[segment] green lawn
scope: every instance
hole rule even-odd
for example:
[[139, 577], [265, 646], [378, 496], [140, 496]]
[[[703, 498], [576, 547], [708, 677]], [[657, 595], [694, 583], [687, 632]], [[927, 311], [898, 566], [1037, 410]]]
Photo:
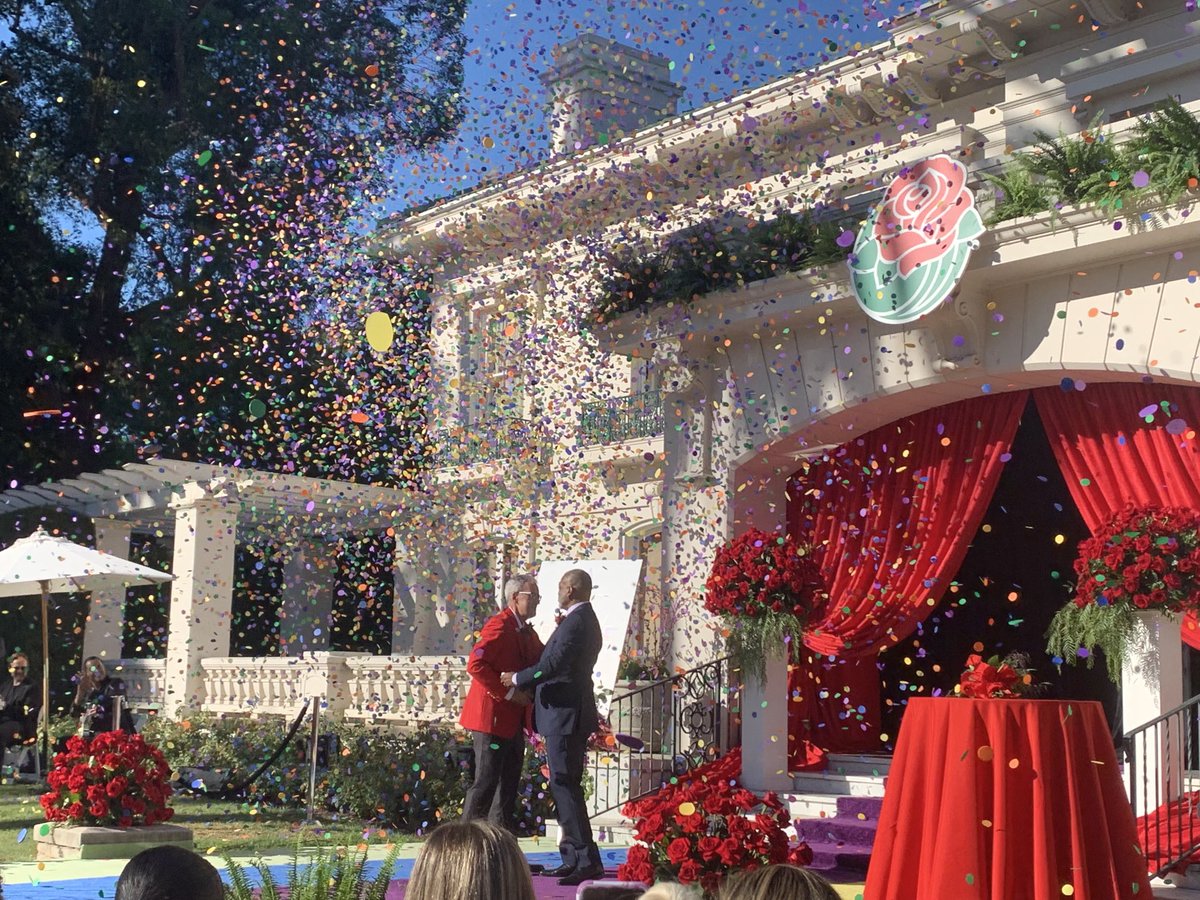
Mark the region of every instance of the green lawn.
[[[269, 807], [254, 808], [247, 804], [176, 795], [171, 801], [176, 813], [171, 822], [193, 829], [197, 851], [218, 854], [225, 852], [240, 856], [274, 852], [289, 852], [300, 841], [306, 844], [330, 841], [340, 844], [381, 843], [407, 840], [406, 836], [355, 821], [334, 821], [333, 814], [325, 813], [319, 826], [303, 825], [304, 810]], [[36, 860], [36, 846], [33, 836], [33, 828], [44, 820], [38, 800], [39, 787], [23, 784], [0, 784], [0, 859], [9, 863]]]

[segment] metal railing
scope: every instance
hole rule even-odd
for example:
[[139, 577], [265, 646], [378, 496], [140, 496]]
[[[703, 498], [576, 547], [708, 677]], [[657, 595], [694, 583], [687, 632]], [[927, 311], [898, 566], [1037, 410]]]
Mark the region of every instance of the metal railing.
[[1129, 797], [1137, 822], [1138, 842], [1147, 855], [1147, 869], [1152, 877], [1159, 877], [1200, 850], [1200, 794], [1189, 791], [1196, 770], [1200, 764], [1200, 695], [1129, 732], [1123, 738], [1126, 777]]
[[740, 685], [733, 674], [728, 656], [612, 698], [609, 709], [609, 721], [617, 743], [610, 751], [592, 751], [589, 764], [593, 791], [588, 804], [589, 815], [596, 816], [622, 806], [657, 790], [672, 777], [679, 776], [709, 760], [719, 758], [740, 741]]
[[450, 430], [435, 431], [430, 434], [431, 460], [436, 467], [463, 467], [515, 456], [530, 445], [531, 427], [526, 419], [497, 417]]
[[634, 439], [655, 437], [663, 434], [664, 428], [661, 391], [647, 391], [642, 393], [610, 399], [596, 403], [585, 404], [581, 412], [580, 426], [581, 442], [586, 445], [615, 443]]

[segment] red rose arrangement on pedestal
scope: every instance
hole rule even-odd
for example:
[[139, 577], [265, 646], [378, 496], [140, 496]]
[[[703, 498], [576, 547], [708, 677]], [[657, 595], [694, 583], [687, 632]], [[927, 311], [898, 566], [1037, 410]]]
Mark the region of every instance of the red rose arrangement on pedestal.
[[51, 789], [39, 798], [47, 821], [81, 825], [126, 827], [162, 823], [172, 818], [174, 811], [167, 803], [172, 791], [168, 781], [169, 767], [162, 753], [139, 735], [116, 731], [99, 734], [89, 741], [77, 736], [68, 739], [65, 751], [56, 755], [46, 781]]
[[1081, 542], [1074, 567], [1077, 578], [1076, 597], [1056, 614], [1048, 634], [1048, 651], [1058, 663], [1086, 659], [1090, 667], [1094, 648], [1104, 650], [1110, 679], [1118, 681], [1130, 638], [1136, 626], [1136, 612], [1157, 610], [1172, 615], [1200, 608], [1200, 514], [1197, 510], [1155, 507], [1129, 507], [1112, 517], [1093, 537]]
[[1033, 671], [1026, 666], [1027, 658], [1022, 654], [1011, 654], [1003, 659], [996, 655], [986, 660], [979, 654], [972, 654], [968, 658], [965, 670], [960, 679], [957, 692], [959, 696], [974, 699], [992, 699], [1017, 698], [1036, 694], [1038, 686], [1033, 683]]
[[827, 597], [817, 564], [809, 547], [799, 543], [790, 535], [773, 534], [752, 528], [720, 548], [716, 554], [706, 586], [705, 608], [721, 617], [726, 626], [728, 648], [735, 662], [749, 674], [762, 674], [766, 657], [783, 651], [789, 642], [798, 641], [808, 620], [824, 607]]
[[807, 866], [812, 860], [812, 850], [803, 843], [790, 848], [784, 829], [789, 823], [788, 811], [772, 792], [762, 797], [736, 784], [741, 772], [741, 751], [738, 747], [720, 759], [701, 766], [650, 796], [626, 804], [622, 813], [635, 821], [635, 840], [618, 872], [618, 879], [650, 883], [663, 880], [700, 885], [705, 891], [712, 892], [729, 872], [785, 862]]

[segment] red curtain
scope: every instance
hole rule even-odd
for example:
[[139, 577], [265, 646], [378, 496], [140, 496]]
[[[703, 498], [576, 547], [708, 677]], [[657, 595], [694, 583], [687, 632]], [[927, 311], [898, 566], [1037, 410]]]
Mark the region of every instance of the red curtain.
[[804, 764], [808, 740], [826, 749], [850, 752], [879, 749], [879, 689], [876, 654], [905, 638], [932, 612], [959, 567], [990, 503], [1028, 394], [1020, 391], [953, 403], [899, 420], [840, 446], [796, 476], [789, 488], [789, 531], [815, 547], [832, 599], [803, 641], [814, 656], [793, 666], [789, 686], [793, 764]]
[[[1200, 391], [1193, 387], [1141, 382], [1089, 384], [1085, 390], [1050, 388], [1034, 391], [1035, 400], [1056, 458], [1086, 524], [1093, 533], [1116, 512], [1130, 504], [1200, 508]], [[1200, 629], [1194, 616], [1188, 615], [1182, 633], [1186, 642], [1200, 650]]]

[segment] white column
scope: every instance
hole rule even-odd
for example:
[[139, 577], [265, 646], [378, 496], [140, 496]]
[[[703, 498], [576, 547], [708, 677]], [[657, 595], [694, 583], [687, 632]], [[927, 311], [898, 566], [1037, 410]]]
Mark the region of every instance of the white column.
[[283, 597], [280, 612], [279, 638], [283, 654], [290, 657], [305, 652], [328, 650], [334, 586], [336, 574], [336, 557], [333, 546], [318, 538], [309, 536], [300, 539], [284, 566], [282, 587]]
[[230, 648], [230, 626], [236, 543], [236, 503], [226, 504], [210, 499], [196, 499], [177, 506], [172, 571], [177, 576], [171, 587], [171, 602], [165, 680], [165, 715], [175, 719], [184, 709], [199, 709], [204, 702], [203, 673], [200, 663], [204, 658], [228, 656]]
[[[1138, 624], [1123, 668], [1121, 682], [1122, 728], [1127, 733], [1184, 703], [1183, 654], [1180, 620], [1172, 621], [1160, 612], [1145, 611], [1136, 613]], [[1179, 796], [1181, 790], [1180, 775], [1188, 768], [1186, 759], [1181, 761], [1183, 722], [1169, 720], [1161, 725], [1158, 735], [1148, 732], [1145, 742], [1135, 739], [1134, 753], [1137, 768], [1137, 798], [1135, 814], [1140, 816]], [[1128, 787], [1130, 768], [1128, 764], [1124, 772]]]
[[[757, 791], [788, 791], [793, 788], [788, 769], [788, 707], [789, 699], [787, 654], [784, 646], [766, 660], [762, 681], [748, 676], [743, 689], [742, 708], [742, 747], [754, 748], [754, 752], [743, 754], [742, 782], [750, 789]], [[754, 527], [770, 533], [786, 528], [786, 494], [787, 474], [772, 471], [759, 476], [739, 469], [735, 478], [731, 504], [732, 531], [738, 535]]]
[[[123, 646], [122, 641], [126, 595], [124, 587], [91, 590], [89, 602], [89, 611], [84, 627], [82, 652], [84, 657], [96, 656], [106, 660], [116, 660], [122, 658]], [[124, 520], [96, 519], [94, 523], [96, 549], [113, 555], [125, 560], [129, 559], [132, 524]]]

